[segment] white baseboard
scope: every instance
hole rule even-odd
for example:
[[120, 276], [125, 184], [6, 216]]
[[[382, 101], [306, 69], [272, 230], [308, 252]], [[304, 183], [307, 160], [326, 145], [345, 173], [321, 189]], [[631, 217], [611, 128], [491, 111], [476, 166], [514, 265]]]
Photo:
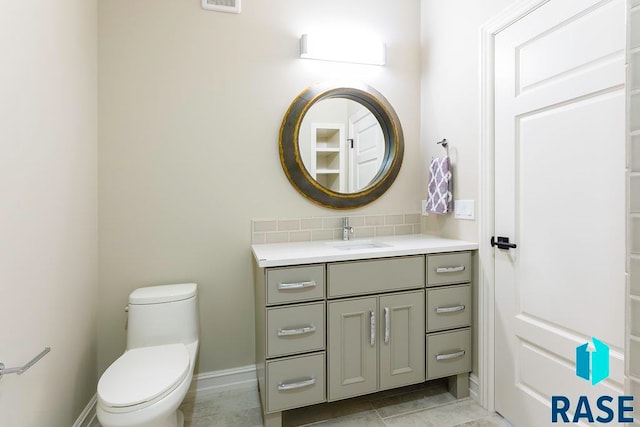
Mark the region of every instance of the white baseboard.
[[479, 395], [479, 380], [478, 376], [474, 374], [470, 374], [469, 379], [469, 387], [470, 397], [475, 401], [479, 403], [480, 402]]
[[[253, 387], [257, 385], [256, 370], [255, 364], [242, 367], [202, 373], [194, 376], [190, 388], [186, 397], [197, 399], [198, 395], [203, 392], [218, 392], [235, 389]], [[97, 399], [96, 395], [94, 395], [72, 427], [88, 427], [92, 424], [96, 417], [96, 412], [95, 410]]]
[[255, 387], [257, 383], [256, 370], [255, 364], [241, 367], [223, 370], [207, 372], [196, 375], [193, 380], [187, 396], [194, 397], [203, 392], [217, 392], [248, 387]]
[[95, 406], [97, 401], [97, 396], [94, 394], [84, 409], [71, 427], [89, 427], [93, 422], [96, 416]]

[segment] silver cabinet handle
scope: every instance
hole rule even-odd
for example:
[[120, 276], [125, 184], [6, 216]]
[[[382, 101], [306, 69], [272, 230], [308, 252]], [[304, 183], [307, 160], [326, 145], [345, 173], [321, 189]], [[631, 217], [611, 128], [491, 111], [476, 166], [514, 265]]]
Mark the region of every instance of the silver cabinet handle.
[[278, 290], [290, 290], [307, 288], [314, 287], [316, 286], [316, 282], [312, 280], [313, 281], [309, 281], [290, 283], [280, 283], [278, 286]]
[[448, 360], [462, 357], [466, 354], [465, 350], [461, 350], [456, 352], [445, 354], [440, 354], [436, 355], [436, 359], [437, 361]]
[[375, 313], [374, 311], [370, 311], [370, 345], [373, 346], [375, 345], [375, 334], [376, 330]]
[[317, 380], [315, 377], [308, 377], [310, 378], [299, 381], [287, 383], [281, 383], [277, 385], [278, 391], [283, 391], [297, 389], [307, 387], [315, 384]]
[[389, 343], [390, 327], [390, 316], [389, 309], [388, 307], [384, 307], [385, 328], [384, 339], [384, 343], [387, 344]]
[[453, 267], [437, 267], [436, 269], [436, 273], [447, 273], [460, 272], [465, 270], [465, 266], [457, 266]]
[[466, 305], [457, 305], [459, 306], [443, 307], [436, 307], [436, 310], [435, 310], [437, 314], [450, 313], [464, 311], [466, 307], [464, 306]]
[[280, 336], [286, 336], [299, 335], [317, 331], [314, 325], [308, 325], [310, 326], [305, 326], [300, 328], [290, 329], [279, 329], [277, 335]]

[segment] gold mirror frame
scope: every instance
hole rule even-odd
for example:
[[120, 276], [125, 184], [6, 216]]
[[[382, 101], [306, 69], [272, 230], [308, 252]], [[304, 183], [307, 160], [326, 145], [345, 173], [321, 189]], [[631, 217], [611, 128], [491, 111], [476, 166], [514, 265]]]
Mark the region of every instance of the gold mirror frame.
[[[288, 180], [306, 198], [322, 206], [337, 209], [350, 209], [360, 207], [370, 203], [382, 196], [390, 187], [398, 175], [402, 163], [404, 151], [404, 140], [400, 122], [394, 110], [384, 96], [370, 86], [362, 84], [338, 85], [326, 83], [311, 86], [304, 90], [295, 98], [285, 115], [280, 129], [279, 150], [281, 163]], [[369, 109], [379, 122], [385, 141], [385, 150], [381, 168], [368, 186], [356, 193], [342, 193], [333, 191], [319, 184], [310, 174], [304, 165], [300, 154], [299, 143], [299, 132], [302, 121], [309, 108], [321, 99], [345, 98], [359, 103]]]

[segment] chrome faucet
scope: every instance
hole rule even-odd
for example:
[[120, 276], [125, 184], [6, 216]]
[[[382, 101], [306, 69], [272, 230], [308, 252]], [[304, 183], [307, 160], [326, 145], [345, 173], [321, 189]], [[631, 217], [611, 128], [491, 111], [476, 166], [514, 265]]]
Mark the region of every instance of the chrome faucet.
[[343, 221], [343, 231], [342, 240], [344, 241], [348, 241], [351, 234], [355, 233], [354, 232], [354, 228], [349, 226], [349, 218], [344, 216]]

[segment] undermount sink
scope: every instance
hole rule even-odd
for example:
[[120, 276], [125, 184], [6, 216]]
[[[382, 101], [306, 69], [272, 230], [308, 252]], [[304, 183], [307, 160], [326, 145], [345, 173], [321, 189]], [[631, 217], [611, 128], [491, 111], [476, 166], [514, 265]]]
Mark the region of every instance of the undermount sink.
[[328, 245], [340, 250], [346, 250], [344, 251], [353, 250], [371, 249], [378, 248], [388, 247], [391, 245], [373, 240], [355, 240], [353, 241], [345, 241], [327, 242]]

